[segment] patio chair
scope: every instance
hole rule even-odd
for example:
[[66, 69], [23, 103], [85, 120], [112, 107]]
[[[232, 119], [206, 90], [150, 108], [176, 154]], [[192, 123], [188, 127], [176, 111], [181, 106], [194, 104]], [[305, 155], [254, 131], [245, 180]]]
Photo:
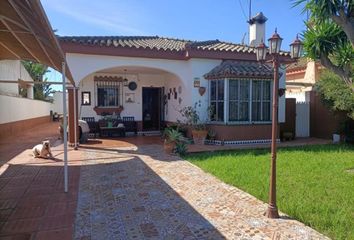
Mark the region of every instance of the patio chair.
[[90, 133], [96, 134], [95, 135], [99, 133], [99, 127], [98, 122], [96, 122], [94, 117], [82, 117], [81, 119], [85, 121], [86, 121], [89, 126], [90, 130]]
[[133, 133], [137, 134], [137, 123], [134, 118], [133, 116], [125, 116], [127, 117], [123, 117], [122, 120], [125, 127], [126, 132], [135, 132]]

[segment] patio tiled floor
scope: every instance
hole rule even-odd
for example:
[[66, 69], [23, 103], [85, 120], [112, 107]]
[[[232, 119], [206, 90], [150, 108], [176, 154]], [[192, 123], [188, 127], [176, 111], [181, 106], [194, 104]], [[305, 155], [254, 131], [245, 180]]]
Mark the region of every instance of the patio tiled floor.
[[239, 239], [326, 239], [326, 237], [296, 221], [285, 218], [274, 220], [270, 220], [263, 216], [267, 205], [248, 194], [234, 187], [227, 185], [193, 165], [175, 156], [166, 155], [160, 145], [140, 145], [135, 151], [129, 150], [126, 146], [122, 148], [112, 148], [108, 151], [100, 150], [85, 150], [82, 155], [86, 160], [81, 168], [80, 189], [74, 235], [74, 239]]
[[[160, 137], [138, 138], [114, 140], [105, 139], [84, 145], [77, 151], [69, 150], [69, 193], [63, 193], [62, 144], [52, 149], [57, 160], [32, 159], [30, 149], [35, 143], [25, 141], [17, 155], [0, 168], [0, 239], [177, 239], [326, 239], [324, 236], [296, 221], [286, 219], [270, 220], [263, 216], [266, 205], [245, 192], [225, 184], [179, 157], [166, 155], [163, 151]], [[42, 137], [48, 136], [49, 132], [43, 132]], [[14, 146], [5, 146], [10, 150]], [[3, 148], [0, 144], [0, 153]], [[13, 150], [9, 157], [15, 153]]]

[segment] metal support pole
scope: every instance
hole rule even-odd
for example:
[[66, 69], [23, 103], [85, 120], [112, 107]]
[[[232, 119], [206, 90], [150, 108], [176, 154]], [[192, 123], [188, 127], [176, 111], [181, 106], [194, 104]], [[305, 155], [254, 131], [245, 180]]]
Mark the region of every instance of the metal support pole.
[[66, 89], [66, 82], [65, 69], [66, 65], [65, 62], [62, 62], [62, 76], [63, 96], [63, 135], [64, 155], [64, 192], [68, 192], [68, 168], [67, 149], [67, 116]]
[[279, 65], [278, 56], [277, 54], [273, 56], [274, 79], [273, 90], [273, 94], [272, 117], [272, 128], [271, 151], [271, 168], [270, 179], [269, 200], [269, 204], [268, 209], [265, 215], [270, 218], [279, 218], [279, 215], [276, 203], [276, 159], [277, 155], [276, 150], [277, 152], [276, 145], [277, 136], [278, 114], [278, 100], [279, 78]]
[[73, 92], [74, 102], [74, 139], [75, 137], [74, 144], [74, 149], [77, 150], [78, 150], [77, 141], [77, 105], [76, 92], [76, 88], [74, 85], [73, 89], [74, 93]]

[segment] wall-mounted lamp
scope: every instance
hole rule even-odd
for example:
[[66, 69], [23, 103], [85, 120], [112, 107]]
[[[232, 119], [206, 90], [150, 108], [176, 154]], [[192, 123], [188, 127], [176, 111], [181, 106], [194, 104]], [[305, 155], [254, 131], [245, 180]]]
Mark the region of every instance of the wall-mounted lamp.
[[124, 73], [123, 84], [126, 88], [127, 87], [129, 82], [126, 76], [127, 69], [124, 69]]

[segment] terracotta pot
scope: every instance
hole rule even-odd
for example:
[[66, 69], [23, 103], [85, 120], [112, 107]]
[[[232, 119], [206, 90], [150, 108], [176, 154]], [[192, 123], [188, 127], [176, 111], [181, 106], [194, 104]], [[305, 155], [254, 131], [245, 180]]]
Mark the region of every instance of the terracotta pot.
[[175, 142], [169, 142], [165, 141], [164, 144], [164, 151], [168, 154], [172, 154], [175, 148], [176, 144]]
[[208, 133], [208, 131], [206, 130], [192, 130], [192, 134], [194, 143], [198, 145], [203, 145]]

